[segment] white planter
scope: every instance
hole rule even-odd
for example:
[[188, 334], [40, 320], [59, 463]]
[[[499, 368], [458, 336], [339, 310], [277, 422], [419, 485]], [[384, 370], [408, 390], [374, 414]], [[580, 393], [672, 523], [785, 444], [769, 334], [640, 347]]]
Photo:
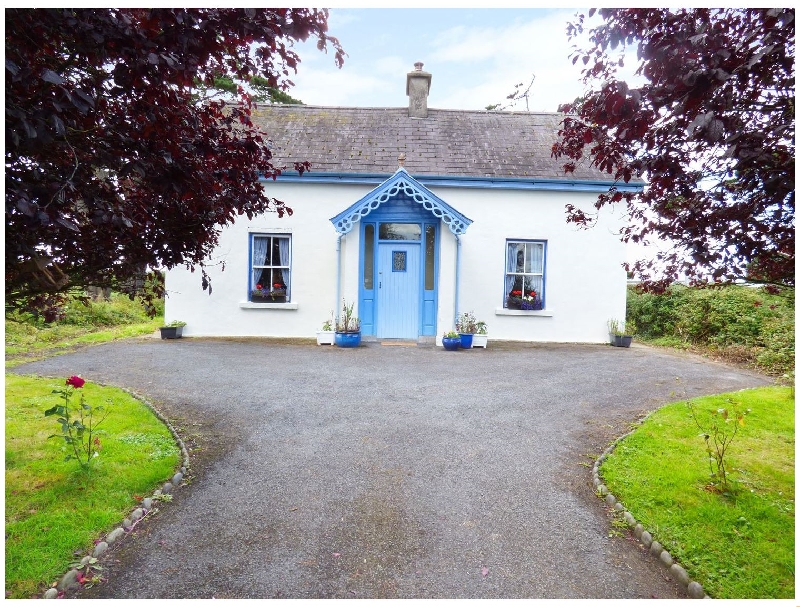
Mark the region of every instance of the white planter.
[[486, 348], [488, 341], [488, 335], [484, 334], [473, 334], [472, 347], [475, 348]]
[[317, 331], [316, 335], [317, 337], [317, 345], [333, 345], [335, 340], [335, 331]]

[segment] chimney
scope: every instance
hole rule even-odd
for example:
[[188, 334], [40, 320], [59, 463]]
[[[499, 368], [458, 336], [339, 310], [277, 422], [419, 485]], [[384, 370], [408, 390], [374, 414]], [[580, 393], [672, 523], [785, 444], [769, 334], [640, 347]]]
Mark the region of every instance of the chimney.
[[427, 100], [431, 83], [431, 74], [422, 70], [423, 64], [421, 61], [414, 64], [415, 70], [407, 74], [407, 85], [406, 92], [409, 97], [409, 117], [416, 118], [427, 118], [428, 113]]

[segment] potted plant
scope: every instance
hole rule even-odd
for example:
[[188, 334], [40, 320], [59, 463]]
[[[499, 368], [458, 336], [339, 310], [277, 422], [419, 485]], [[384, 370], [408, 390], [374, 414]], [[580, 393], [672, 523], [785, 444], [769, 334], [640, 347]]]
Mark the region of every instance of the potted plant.
[[461, 347], [467, 349], [472, 347], [473, 336], [477, 331], [477, 320], [472, 312], [462, 312], [459, 316], [456, 323], [456, 330], [459, 334], [461, 339]]
[[531, 310], [543, 310], [543, 303], [541, 297], [533, 290], [525, 293], [521, 290], [513, 290], [508, 293], [506, 304], [506, 309]]
[[182, 330], [186, 323], [182, 321], [176, 321], [173, 321], [167, 325], [160, 327], [161, 339], [176, 339], [182, 337]]
[[444, 332], [442, 339], [442, 343], [443, 347], [447, 350], [452, 351], [458, 350], [461, 346], [461, 336], [455, 331]]
[[609, 336], [611, 345], [618, 347], [630, 347], [633, 336], [625, 333], [625, 326], [615, 319], [610, 319], [608, 322]]
[[333, 313], [331, 310], [331, 317], [323, 323], [322, 330], [316, 332], [317, 340], [317, 345], [330, 345], [334, 344], [335, 338], [335, 333], [333, 329]]
[[353, 315], [354, 304], [347, 305], [343, 299], [343, 310], [342, 314], [336, 323], [335, 332], [335, 345], [341, 347], [355, 347], [360, 345], [361, 338], [360, 325], [360, 320]]
[[486, 323], [483, 321], [478, 321], [476, 324], [476, 332], [473, 336], [472, 347], [474, 348], [479, 347], [486, 348], [488, 341], [488, 331]]
[[250, 294], [250, 299], [252, 302], [271, 303], [285, 303], [287, 300], [287, 289], [285, 284], [279, 283], [274, 283], [271, 288], [267, 285], [257, 284]]

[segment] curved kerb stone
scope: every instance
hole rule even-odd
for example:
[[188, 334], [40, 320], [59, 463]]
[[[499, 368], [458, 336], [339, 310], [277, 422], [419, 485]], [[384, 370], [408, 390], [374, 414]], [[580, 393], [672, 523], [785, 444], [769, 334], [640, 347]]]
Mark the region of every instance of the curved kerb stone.
[[[121, 525], [110, 532], [101, 540], [97, 541], [91, 554], [82, 558], [81, 564], [87, 563], [89, 558], [96, 558], [107, 552], [113, 545], [129, 534], [135, 524], [146, 517], [148, 513], [152, 511], [153, 502], [163, 495], [170, 493], [175, 489], [179, 487], [186, 474], [189, 467], [189, 454], [183, 440], [171, 424], [152, 403], [140, 395], [124, 388], [119, 389], [141, 402], [150, 409], [153, 413], [169, 430], [179, 448], [182, 459], [180, 470], [174, 473], [170, 480], [154, 491], [152, 496], [143, 498], [140, 505], [134, 507], [128, 517], [122, 521]], [[61, 577], [56, 584], [44, 593], [43, 598], [48, 599], [58, 598], [60, 594], [68, 590], [81, 588], [77, 575], [79, 570], [72, 568]]]
[[624, 506], [609, 490], [603, 482], [599, 472], [600, 466], [611, 452], [616, 448], [617, 444], [633, 432], [633, 430], [616, 439], [597, 459], [592, 469], [593, 477], [592, 481], [597, 496], [616, 511], [623, 513], [623, 518], [627, 526], [632, 529], [634, 535], [653, 557], [659, 560], [660, 564], [666, 568], [677, 582], [685, 588], [690, 597], [698, 599], [710, 598], [706, 594], [702, 586], [698, 582], [691, 580], [684, 568], [675, 562], [671, 554], [663, 548], [661, 544], [653, 539], [653, 535], [648, 531], [637, 521], [632, 513], [626, 510]]

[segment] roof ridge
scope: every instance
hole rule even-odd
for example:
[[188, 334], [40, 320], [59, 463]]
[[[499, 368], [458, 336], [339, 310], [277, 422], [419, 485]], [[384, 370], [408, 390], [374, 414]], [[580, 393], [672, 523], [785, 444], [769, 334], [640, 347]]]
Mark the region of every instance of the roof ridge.
[[[409, 109], [405, 106], [395, 107], [388, 107], [366, 106], [362, 107], [346, 106], [332, 106], [301, 104], [290, 104], [254, 103], [255, 109], [270, 108], [284, 108], [294, 110], [301, 108], [306, 109], [337, 110], [357, 111], [368, 110], [401, 111], [406, 111]], [[495, 115], [515, 115], [544, 116], [552, 116], [563, 115], [559, 112], [533, 111], [509, 111], [466, 109], [438, 108], [429, 108], [429, 112], [462, 113], [488, 114]], [[239, 105], [233, 104], [229, 103], [229, 105]]]

